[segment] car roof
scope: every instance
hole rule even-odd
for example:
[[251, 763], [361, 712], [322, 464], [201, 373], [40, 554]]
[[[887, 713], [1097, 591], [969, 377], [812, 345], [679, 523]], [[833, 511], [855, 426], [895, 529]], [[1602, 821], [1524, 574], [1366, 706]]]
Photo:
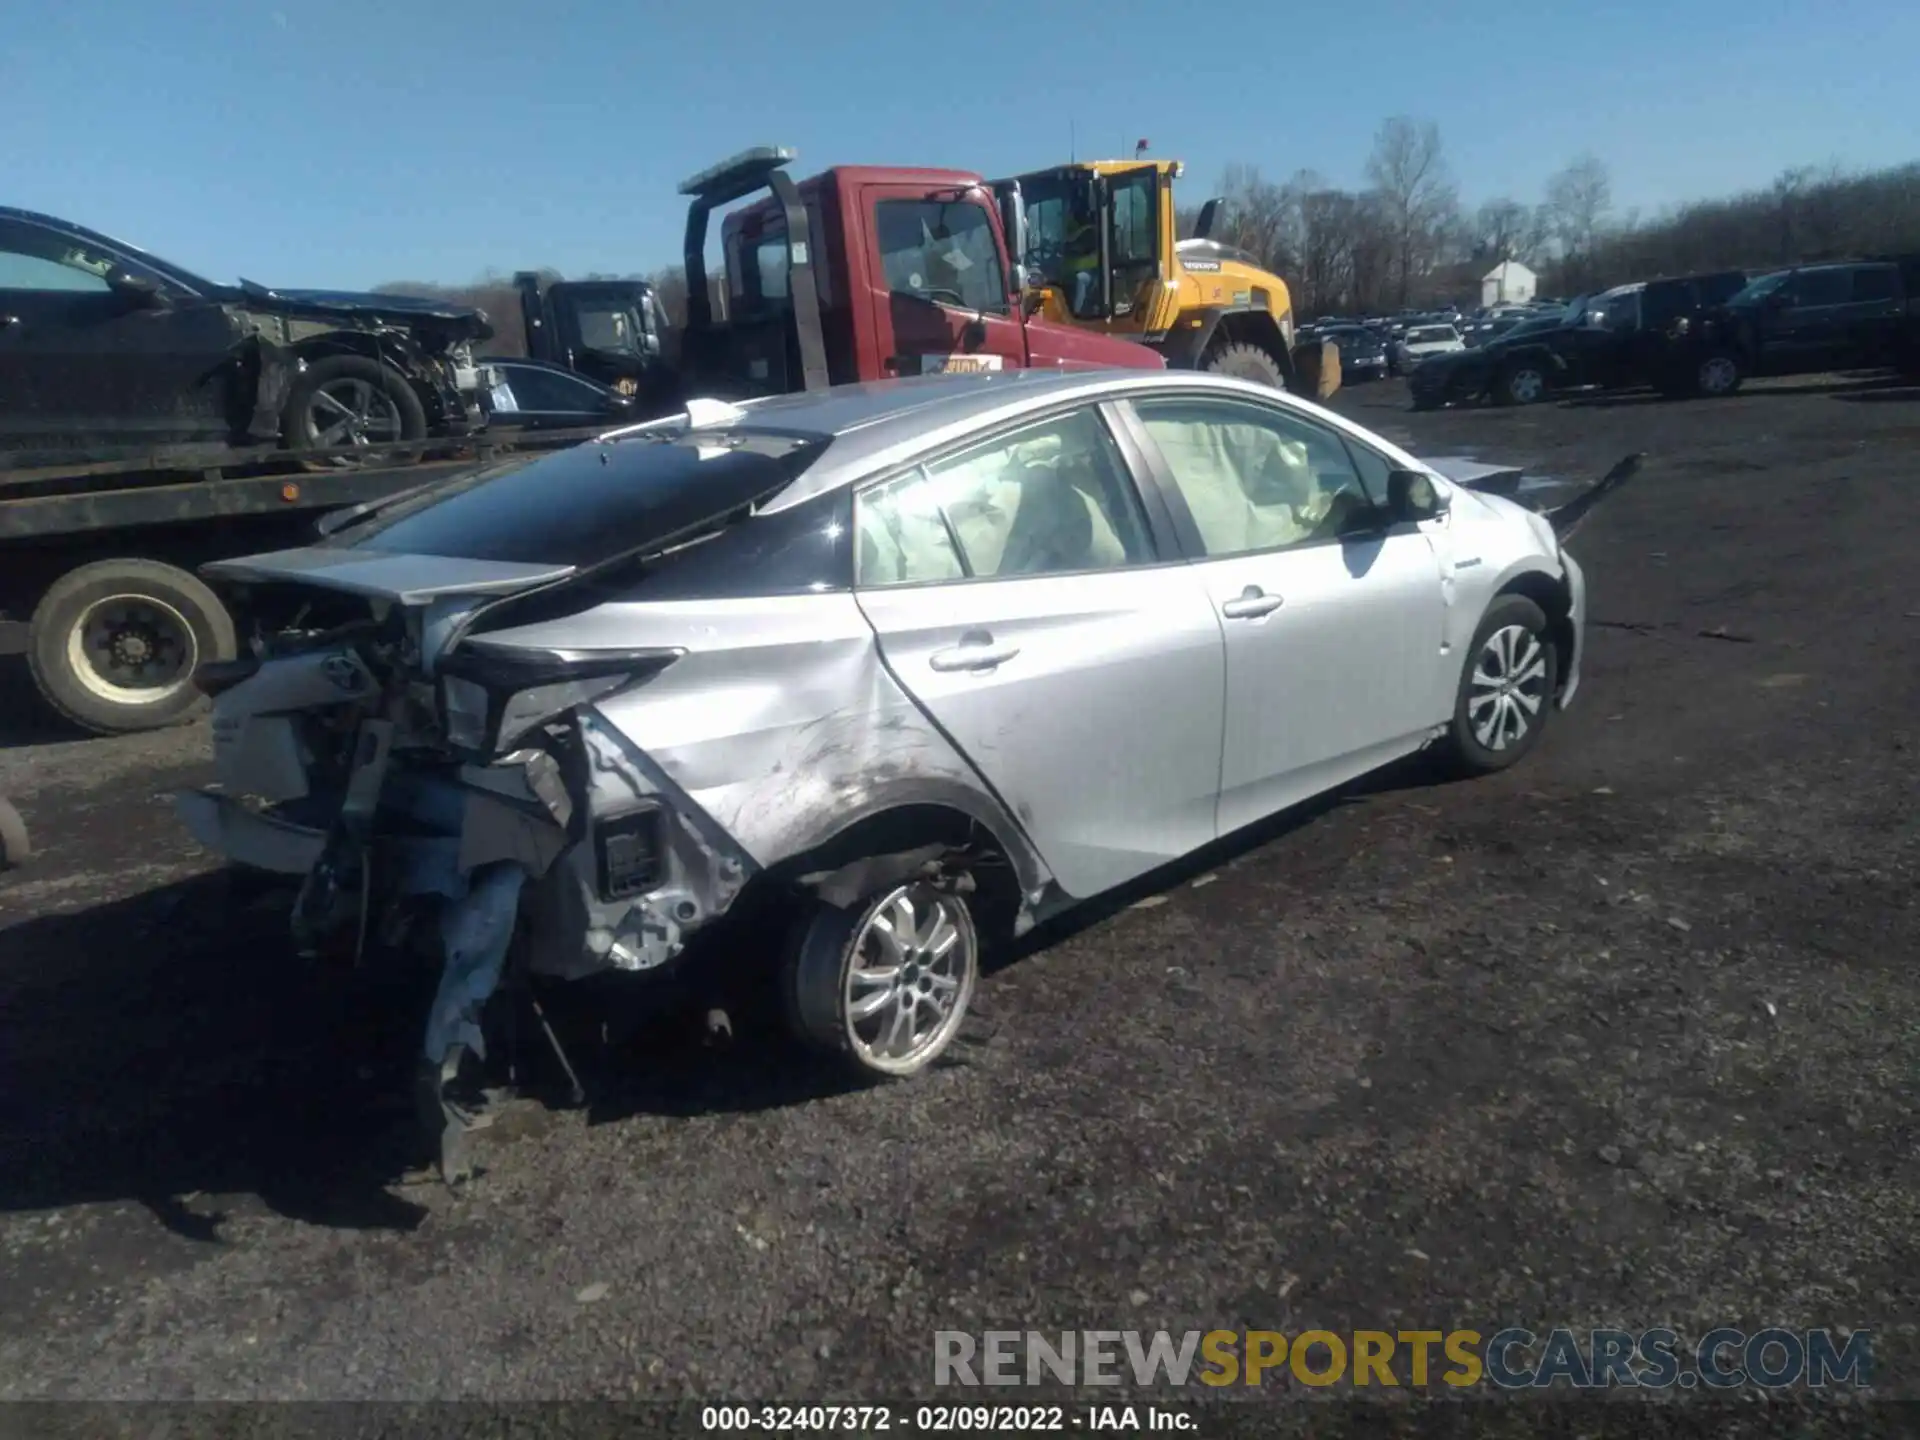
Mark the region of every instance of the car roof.
[[[772, 432], [827, 437], [832, 443], [788, 488], [761, 508], [775, 512], [899, 466], [989, 429], [1069, 403], [1094, 403], [1144, 392], [1205, 394], [1283, 404], [1346, 431], [1352, 424], [1297, 397], [1256, 383], [1200, 371], [1114, 369], [1061, 372], [1030, 370], [928, 376], [847, 385], [744, 402], [732, 414], [699, 429], [725, 433]], [[632, 428], [636, 431], [674, 425], [670, 421]]]

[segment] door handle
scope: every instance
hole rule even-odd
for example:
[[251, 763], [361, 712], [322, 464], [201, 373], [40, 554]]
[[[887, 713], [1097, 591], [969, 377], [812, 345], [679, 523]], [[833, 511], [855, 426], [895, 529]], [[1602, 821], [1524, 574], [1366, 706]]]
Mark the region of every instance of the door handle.
[[990, 633], [974, 630], [963, 635], [958, 645], [933, 652], [929, 657], [930, 667], [937, 672], [944, 673], [989, 671], [1018, 655], [1021, 648], [1008, 644], [994, 644]]
[[1265, 617], [1280, 608], [1285, 603], [1282, 596], [1265, 594], [1258, 586], [1246, 586], [1241, 596], [1225, 601], [1222, 605], [1222, 613], [1228, 618], [1255, 619]]

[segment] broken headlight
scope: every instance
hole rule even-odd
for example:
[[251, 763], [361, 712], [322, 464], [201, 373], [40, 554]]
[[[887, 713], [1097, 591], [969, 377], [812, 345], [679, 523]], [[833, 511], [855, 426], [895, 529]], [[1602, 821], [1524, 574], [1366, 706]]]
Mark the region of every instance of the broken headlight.
[[556, 716], [655, 675], [685, 652], [678, 649], [645, 649], [610, 651], [493, 650], [474, 646], [447, 657], [440, 665], [440, 719], [449, 746], [481, 756], [496, 754], [512, 747], [523, 735]]

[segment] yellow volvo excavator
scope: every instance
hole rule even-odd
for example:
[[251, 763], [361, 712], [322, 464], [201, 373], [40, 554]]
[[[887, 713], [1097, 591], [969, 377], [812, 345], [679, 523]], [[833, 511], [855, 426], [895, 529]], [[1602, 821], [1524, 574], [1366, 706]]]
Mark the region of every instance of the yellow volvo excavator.
[[1331, 345], [1295, 344], [1291, 298], [1286, 283], [1245, 252], [1210, 238], [1221, 202], [1212, 199], [1203, 207], [1193, 238], [1177, 241], [1173, 183], [1184, 171], [1178, 160], [1086, 161], [1014, 177], [994, 184], [1011, 234], [1026, 234], [1022, 276], [1028, 309], [1056, 322], [1095, 329], [1152, 346], [1175, 368], [1202, 369], [1241, 377], [1325, 399], [1340, 383], [1337, 353]]

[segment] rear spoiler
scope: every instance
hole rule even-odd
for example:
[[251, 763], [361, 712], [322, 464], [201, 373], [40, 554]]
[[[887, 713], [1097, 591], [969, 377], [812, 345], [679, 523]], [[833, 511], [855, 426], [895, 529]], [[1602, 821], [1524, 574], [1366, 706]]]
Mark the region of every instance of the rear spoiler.
[[691, 197], [682, 253], [688, 289], [687, 331], [710, 331], [714, 323], [705, 256], [709, 217], [714, 210], [764, 189], [770, 190], [781, 209], [787, 243], [790, 301], [797, 335], [804, 391], [812, 392], [829, 388], [828, 370], [807, 212], [787, 167], [797, 153], [786, 147], [760, 147], [743, 152], [694, 176], [677, 187], [681, 195]]

